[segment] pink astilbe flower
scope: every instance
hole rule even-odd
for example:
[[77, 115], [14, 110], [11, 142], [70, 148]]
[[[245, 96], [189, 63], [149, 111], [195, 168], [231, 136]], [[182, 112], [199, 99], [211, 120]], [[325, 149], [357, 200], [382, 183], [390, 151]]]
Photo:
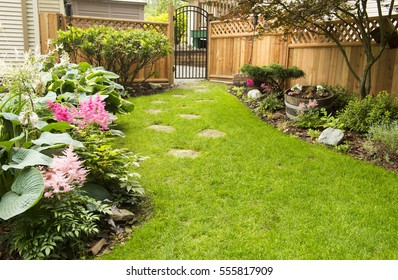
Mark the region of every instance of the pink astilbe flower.
[[53, 111], [55, 119], [58, 121], [65, 121], [71, 124], [77, 125], [79, 129], [83, 129], [89, 125], [95, 123], [99, 125], [101, 130], [109, 130], [108, 124], [114, 120], [109, 113], [105, 108], [105, 102], [101, 100], [101, 96], [97, 93], [94, 98], [91, 95], [88, 100], [84, 101], [79, 104], [78, 108], [73, 107], [62, 106], [61, 104], [50, 101], [47, 104], [49, 108]]
[[69, 108], [58, 103], [55, 103], [51, 101], [49, 101], [48, 100], [47, 105], [51, 111], [53, 111], [55, 119], [59, 122], [64, 121], [69, 122], [67, 123], [72, 124], [74, 118], [72, 114], [69, 112]]
[[101, 100], [100, 94], [96, 94], [94, 99], [91, 95], [88, 100], [81, 102], [77, 110], [75, 109], [72, 110], [72, 113], [77, 120], [75, 123], [79, 126], [80, 130], [89, 124], [96, 123], [99, 125], [101, 130], [109, 130], [108, 124], [113, 120], [110, 116], [109, 112], [105, 111], [105, 102]]
[[41, 168], [41, 172], [43, 176], [44, 180], [44, 198], [50, 198], [55, 194], [66, 193], [72, 190], [77, 187], [79, 188], [82, 187], [86, 179], [88, 172], [83, 166], [83, 162], [79, 160], [78, 156], [74, 153], [72, 145], [63, 152], [63, 156], [55, 156], [51, 164], [48, 168]]

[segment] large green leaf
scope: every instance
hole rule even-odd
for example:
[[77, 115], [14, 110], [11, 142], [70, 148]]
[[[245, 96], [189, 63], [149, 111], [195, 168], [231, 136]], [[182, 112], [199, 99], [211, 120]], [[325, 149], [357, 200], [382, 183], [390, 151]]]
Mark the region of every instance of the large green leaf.
[[41, 198], [44, 191], [44, 181], [42, 176], [40, 172], [35, 168], [31, 167], [23, 170], [13, 183], [11, 187], [11, 191], [4, 194], [0, 201], [0, 219], [7, 220], [15, 216], [24, 212], [37, 203]]
[[81, 188], [81, 190], [85, 191], [91, 197], [97, 200], [102, 201], [107, 199], [110, 200], [112, 199], [112, 195], [110, 194], [106, 188], [100, 185], [90, 183]]
[[49, 132], [53, 130], [58, 131], [64, 132], [65, 131], [69, 130], [73, 128], [70, 124], [64, 121], [60, 121], [62, 122], [56, 122], [44, 125], [41, 129], [42, 131]]
[[28, 167], [40, 165], [44, 165], [48, 166], [52, 163], [52, 158], [45, 155], [37, 151], [30, 149], [26, 149], [22, 148], [16, 149], [14, 147], [13, 151], [14, 151], [11, 158], [11, 162], [8, 165], [6, 164], [2, 166], [3, 170], [7, 171], [10, 168], [21, 169], [25, 169], [23, 168]]
[[65, 144], [71, 145], [75, 147], [84, 147], [84, 146], [80, 141], [74, 140], [73, 140], [71, 136], [67, 133], [56, 134], [48, 132], [43, 132], [40, 137], [40, 138], [36, 140], [32, 140], [32, 143], [36, 145], [46, 145]]
[[0, 142], [0, 146], [5, 148], [6, 151], [9, 152], [14, 144], [25, 137], [25, 135], [26, 134], [22, 133], [20, 135], [11, 139], [7, 141], [2, 141]]

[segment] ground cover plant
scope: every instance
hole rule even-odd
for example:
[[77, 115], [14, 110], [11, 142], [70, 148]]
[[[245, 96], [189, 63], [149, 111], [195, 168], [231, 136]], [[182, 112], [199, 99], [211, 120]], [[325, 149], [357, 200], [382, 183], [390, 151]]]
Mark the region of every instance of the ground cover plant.
[[[398, 226], [394, 219], [397, 214], [396, 201], [398, 196], [397, 183], [398, 175], [390, 171], [336, 152], [321, 145], [313, 145], [277, 130], [254, 115], [245, 104], [226, 91], [226, 86], [205, 82], [185, 88], [177, 88], [160, 95], [147, 96], [132, 99], [136, 107], [134, 118], [120, 116], [119, 123], [127, 137], [116, 142], [121, 147], [133, 147], [151, 157], [141, 165], [142, 182], [152, 200], [153, 210], [151, 219], [135, 229], [133, 236], [123, 246], [116, 246], [113, 252], [103, 255], [101, 259], [314, 259], [397, 259], [396, 233]], [[201, 153], [195, 158], [178, 158], [169, 153], [175, 149], [188, 149]], [[226, 134], [218, 138], [203, 138], [197, 134], [208, 129], [216, 130]], [[150, 129], [152, 125], [171, 126], [174, 130], [167, 132]], [[193, 119], [182, 118], [180, 114], [200, 116]]]

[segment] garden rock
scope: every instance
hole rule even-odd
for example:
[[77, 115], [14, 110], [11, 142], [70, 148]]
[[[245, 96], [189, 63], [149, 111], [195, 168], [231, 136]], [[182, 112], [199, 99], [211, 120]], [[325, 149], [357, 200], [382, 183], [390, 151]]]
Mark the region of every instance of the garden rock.
[[252, 89], [254, 90], [250, 90], [247, 95], [249, 97], [247, 98], [253, 99], [257, 99], [261, 97], [262, 96], [261, 92], [257, 89]]
[[154, 83], [150, 83], [148, 84], [151, 89], [160, 89], [163, 87], [161, 86], [163, 85]]
[[338, 129], [330, 128], [326, 128], [321, 134], [317, 140], [320, 143], [333, 146], [341, 143], [344, 137], [344, 134], [342, 130]]
[[135, 214], [125, 209], [112, 208], [111, 211], [112, 211], [111, 218], [114, 221], [129, 221], [133, 219]]

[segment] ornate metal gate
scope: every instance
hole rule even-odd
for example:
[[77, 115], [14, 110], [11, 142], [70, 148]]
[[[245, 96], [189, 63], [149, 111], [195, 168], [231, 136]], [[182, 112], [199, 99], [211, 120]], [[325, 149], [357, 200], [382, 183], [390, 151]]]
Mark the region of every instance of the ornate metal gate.
[[207, 78], [207, 68], [208, 52], [207, 48], [208, 36], [207, 32], [208, 22], [208, 13], [201, 8], [194, 6], [184, 6], [176, 9], [174, 17], [175, 35], [175, 63], [174, 67], [176, 79], [196, 79]]

